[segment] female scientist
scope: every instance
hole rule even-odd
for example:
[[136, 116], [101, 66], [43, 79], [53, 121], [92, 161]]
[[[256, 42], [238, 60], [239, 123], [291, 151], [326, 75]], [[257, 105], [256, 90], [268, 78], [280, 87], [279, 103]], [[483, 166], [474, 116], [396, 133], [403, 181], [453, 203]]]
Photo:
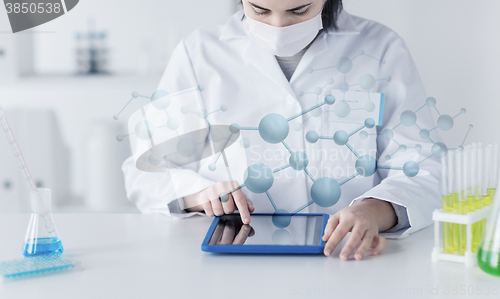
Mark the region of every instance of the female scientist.
[[[289, 118], [323, 101], [327, 95], [335, 95], [337, 106], [326, 105], [289, 121], [289, 131], [284, 142], [267, 143], [256, 130], [240, 131], [245, 140], [230, 147], [243, 150], [243, 155], [231, 154], [229, 147], [226, 156], [235, 169], [246, 169], [247, 165], [262, 163], [274, 170], [289, 164], [290, 150], [304, 152], [308, 158], [307, 173], [289, 167], [274, 174], [274, 181], [268, 193], [254, 193], [245, 188], [233, 192], [227, 202], [222, 203], [218, 196], [243, 182], [233, 182], [224, 171], [224, 163], [214, 171], [208, 167], [212, 158], [176, 170], [176, 188], [168, 187], [168, 174], [140, 172], [131, 157], [123, 165], [128, 197], [145, 213], [162, 213], [180, 217], [202, 214], [210, 216], [231, 213], [238, 209], [245, 224], [250, 223], [250, 212], [275, 212], [276, 206], [290, 212], [306, 205], [300, 212], [318, 212], [331, 214], [323, 239], [327, 241], [324, 252], [328, 257], [347, 233], [352, 232], [340, 253], [341, 260], [347, 260], [353, 252], [355, 260], [360, 260], [371, 247], [371, 255], [378, 255], [385, 249], [385, 237], [402, 238], [431, 224], [431, 212], [440, 205], [439, 180], [439, 161], [432, 157], [424, 161], [430, 154], [431, 140], [420, 138], [418, 128], [434, 128], [433, 122], [422, 82], [403, 39], [383, 25], [351, 15], [342, 10], [342, 0], [242, 0], [243, 10], [230, 17], [224, 24], [198, 29], [176, 47], [159, 86], [162, 90], [177, 91], [203, 84], [202, 99], [206, 111], [215, 111], [223, 107], [228, 111], [210, 114], [207, 119], [212, 124], [237, 124], [241, 127], [257, 127], [262, 118], [273, 113]], [[330, 177], [341, 183], [341, 198], [332, 206], [311, 204], [311, 185], [319, 177]], [[382, 115], [376, 125], [365, 125], [362, 133], [357, 131], [372, 108], [366, 103], [366, 109], [339, 110], [341, 102], [359, 106], [361, 99], [367, 102], [377, 98], [383, 100], [379, 104]], [[377, 158], [379, 166], [374, 174], [358, 175], [355, 166], [361, 155]], [[416, 175], [402, 170], [402, 166], [409, 161], [419, 162]], [[312, 138], [306, 134], [312, 131], [331, 138]], [[344, 142], [333, 137], [338, 131], [346, 132]]]

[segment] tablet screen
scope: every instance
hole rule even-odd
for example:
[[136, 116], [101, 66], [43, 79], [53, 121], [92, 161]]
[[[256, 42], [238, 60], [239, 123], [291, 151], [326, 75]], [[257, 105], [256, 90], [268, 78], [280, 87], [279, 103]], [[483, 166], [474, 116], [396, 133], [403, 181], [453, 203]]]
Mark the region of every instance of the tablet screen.
[[[250, 225], [243, 225], [239, 214], [222, 215], [210, 240], [209, 245], [285, 245], [308, 246], [317, 246], [321, 243], [322, 232], [323, 216], [317, 215], [303, 215], [297, 214], [291, 217], [290, 223], [284, 228], [277, 227], [277, 225], [283, 227], [283, 219], [285, 224], [288, 222], [287, 216], [275, 216], [274, 223], [272, 215], [252, 215]], [[281, 219], [276, 217], [283, 217]]]

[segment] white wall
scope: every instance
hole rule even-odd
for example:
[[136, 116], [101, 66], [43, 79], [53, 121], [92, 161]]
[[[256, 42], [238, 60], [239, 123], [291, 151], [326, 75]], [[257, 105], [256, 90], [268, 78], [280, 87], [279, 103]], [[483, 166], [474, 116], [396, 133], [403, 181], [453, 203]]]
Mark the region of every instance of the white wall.
[[[55, 20], [19, 34], [32, 35], [35, 41], [35, 70], [39, 75], [8, 82], [0, 76], [0, 104], [6, 109], [52, 109], [56, 111], [64, 140], [71, 151], [71, 185], [73, 193], [78, 199], [86, 195], [86, 151], [93, 124], [103, 122], [116, 122], [112, 118], [130, 98], [132, 91], [138, 91], [142, 94], [150, 94], [156, 89], [172, 48], [185, 36], [198, 27], [223, 20], [235, 10], [237, 0], [215, 0], [211, 1], [195, 0], [164, 0], [160, 1], [148, 0], [125, 1], [113, 0], [83, 0], [66, 15]], [[111, 53], [111, 70], [120, 76], [71, 76], [75, 69], [75, 32], [86, 29], [88, 16], [94, 16], [99, 30], [107, 30], [109, 37], [108, 43]], [[4, 6], [0, 4], [0, 36], [18, 37], [8, 33], [10, 29]], [[124, 111], [123, 116], [118, 122], [125, 125], [128, 115], [146, 103], [146, 99], [139, 99]], [[130, 147], [127, 140], [120, 144], [124, 147]], [[0, 39], [0, 49], [4, 40]], [[122, 176], [116, 179], [124, 180]]]
[[98, 31], [105, 30], [108, 34], [108, 44], [110, 52], [110, 62], [111, 70], [118, 72], [143, 72], [160, 71], [164, 69], [171, 51], [180, 39], [198, 27], [218, 21], [227, 17], [234, 9], [234, 4], [238, 0], [160, 0], [83, 0], [72, 10], [65, 15], [55, 20], [37, 27], [36, 31], [45, 33], [36, 35], [35, 43], [37, 47], [35, 61], [37, 70], [44, 73], [63, 72], [72, 72], [75, 68], [75, 50], [76, 44], [75, 35], [77, 31], [86, 31], [89, 18], [94, 18]]
[[434, 96], [438, 102], [437, 106], [441, 113], [456, 115], [462, 107], [467, 109], [467, 113], [456, 118], [456, 129], [449, 133], [444, 132], [443, 136], [449, 146], [453, 146], [462, 140], [469, 124], [473, 123], [474, 127], [467, 139], [466, 144], [473, 142], [491, 143], [500, 141], [500, 91], [498, 87], [500, 82], [500, 17], [500, 0], [469, 1], [465, 0], [344, 0], [344, 8], [352, 14], [375, 20], [390, 27], [405, 39], [419, 70], [429, 96]]

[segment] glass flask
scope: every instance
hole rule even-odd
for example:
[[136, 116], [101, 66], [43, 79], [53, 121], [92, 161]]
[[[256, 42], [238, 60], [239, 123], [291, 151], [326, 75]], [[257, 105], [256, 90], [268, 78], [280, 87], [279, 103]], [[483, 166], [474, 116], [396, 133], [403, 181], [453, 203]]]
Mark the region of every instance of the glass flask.
[[45, 188], [38, 188], [38, 195], [36, 191], [31, 191], [30, 195], [32, 212], [23, 247], [23, 255], [27, 257], [52, 254], [61, 254], [63, 251], [63, 247], [56, 228], [51, 212], [51, 189]]
[[487, 219], [480, 247], [478, 251], [478, 264], [481, 269], [486, 272], [493, 275], [500, 276], [500, 192], [493, 192], [494, 195], [491, 213]]

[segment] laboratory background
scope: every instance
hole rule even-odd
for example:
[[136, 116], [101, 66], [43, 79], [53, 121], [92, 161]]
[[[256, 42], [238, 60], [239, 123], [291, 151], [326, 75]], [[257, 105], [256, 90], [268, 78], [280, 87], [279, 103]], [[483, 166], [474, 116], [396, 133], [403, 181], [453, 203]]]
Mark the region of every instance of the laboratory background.
[[[133, 91], [151, 95], [156, 89], [173, 49], [180, 40], [198, 27], [222, 21], [241, 8], [238, 0], [162, 0], [123, 1], [113, 0], [86, 0], [80, 2], [70, 13], [40, 26], [15, 34], [11, 33], [5, 7], [0, 7], [0, 101], [38, 187], [50, 187], [53, 193], [52, 211], [57, 212], [86, 213], [92, 212], [113, 213], [140, 213], [126, 198], [121, 164], [131, 154], [129, 142], [117, 142], [116, 135], [127, 134], [127, 114], [117, 120], [112, 119], [130, 99]], [[454, 129], [441, 134], [448, 147], [458, 147], [473, 124], [465, 144], [476, 142], [487, 144], [500, 142], [500, 96], [498, 89], [500, 78], [500, 37], [497, 31], [500, 26], [500, 2], [495, 0], [470, 1], [460, 0], [344, 0], [344, 9], [352, 14], [377, 21], [396, 31], [406, 41], [426, 88], [428, 96], [436, 97], [438, 111], [455, 116], [464, 108], [467, 112], [455, 119]], [[3, 133], [0, 138], [0, 213], [30, 212], [29, 191]], [[129, 112], [136, 110], [147, 102], [136, 100], [127, 108]]]

